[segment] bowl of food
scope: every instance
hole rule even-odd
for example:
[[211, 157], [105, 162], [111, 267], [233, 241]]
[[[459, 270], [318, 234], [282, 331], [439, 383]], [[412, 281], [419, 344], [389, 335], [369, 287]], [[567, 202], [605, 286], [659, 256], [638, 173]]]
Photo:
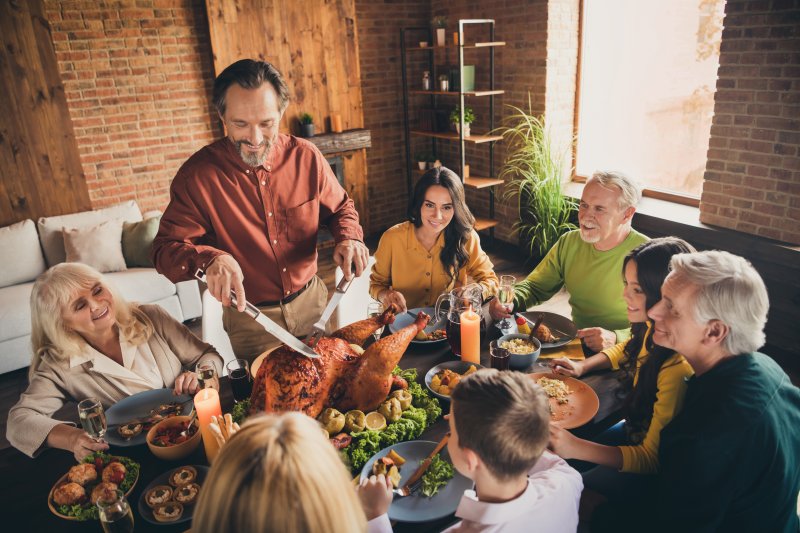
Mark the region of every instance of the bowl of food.
[[522, 370], [526, 369], [536, 362], [541, 352], [541, 342], [535, 337], [531, 339], [528, 334], [522, 334], [516, 333], [504, 335], [497, 340], [498, 346], [510, 352], [509, 367], [516, 370]]
[[169, 461], [181, 459], [192, 453], [200, 443], [201, 437], [197, 424], [197, 420], [187, 416], [176, 416], [160, 421], [149, 430], [146, 437], [147, 444], [152, 453], [158, 458]]
[[485, 367], [479, 364], [461, 361], [447, 361], [431, 368], [425, 376], [425, 384], [429, 391], [436, 397], [444, 401], [449, 401], [452, 390], [461, 379], [474, 372]]

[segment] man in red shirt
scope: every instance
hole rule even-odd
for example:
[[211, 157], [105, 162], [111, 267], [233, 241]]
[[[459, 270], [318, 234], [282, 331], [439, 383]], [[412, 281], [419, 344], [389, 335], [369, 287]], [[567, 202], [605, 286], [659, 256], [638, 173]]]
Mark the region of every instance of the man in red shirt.
[[[251, 359], [279, 343], [243, 312], [246, 298], [258, 306], [265, 314], [299, 337], [307, 334], [324, 309], [328, 292], [317, 275], [317, 234], [321, 224], [328, 228], [335, 238], [334, 261], [349, 275], [359, 276], [366, 267], [368, 255], [355, 206], [337, 180], [323, 155], [312, 143], [279, 132], [279, 123], [288, 104], [289, 91], [279, 72], [267, 62], [244, 59], [231, 64], [215, 79], [213, 100], [228, 135], [196, 152], [182, 166], [171, 184], [170, 201], [164, 213], [152, 252], [156, 269], [174, 282], [191, 279], [198, 268], [205, 269], [209, 292], [223, 304], [223, 323], [237, 357]], [[231, 307], [230, 290], [236, 294], [237, 307]]]

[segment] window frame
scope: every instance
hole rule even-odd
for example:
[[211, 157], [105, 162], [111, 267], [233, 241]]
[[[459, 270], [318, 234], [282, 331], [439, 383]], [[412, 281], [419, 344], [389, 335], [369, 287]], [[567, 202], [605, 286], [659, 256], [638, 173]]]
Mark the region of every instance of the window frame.
[[[577, 164], [580, 110], [581, 78], [583, 55], [584, 18], [585, 14], [584, 0], [580, 0], [578, 18], [578, 47], [576, 77], [576, 86], [574, 106], [572, 153], [572, 172], [571, 181], [584, 184], [590, 176], [581, 175], [576, 172]], [[701, 197], [681, 192], [654, 187], [643, 186], [643, 196], [678, 204], [699, 208]], [[708, 158], [706, 155], [706, 169]]]

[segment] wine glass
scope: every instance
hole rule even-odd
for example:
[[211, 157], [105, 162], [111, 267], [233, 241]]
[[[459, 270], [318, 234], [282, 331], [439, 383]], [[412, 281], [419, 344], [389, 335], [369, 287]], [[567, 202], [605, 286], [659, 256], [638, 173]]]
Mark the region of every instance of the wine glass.
[[[367, 313], [369, 318], [380, 316], [384, 310], [383, 304], [373, 301], [368, 304], [368, 308]], [[379, 340], [384, 330], [385, 326], [382, 326], [373, 332], [373, 336], [375, 341]]]
[[128, 533], [134, 531], [134, 518], [130, 506], [121, 490], [116, 490], [102, 496], [97, 500], [100, 522], [105, 533]]
[[226, 366], [235, 402], [240, 402], [250, 397], [251, 391], [251, 383], [248, 360], [242, 359], [235, 359], [228, 362]]
[[[516, 277], [509, 275], [502, 275], [500, 278], [500, 282], [499, 291], [497, 296], [499, 303], [503, 304], [504, 308], [510, 313], [513, 309], [514, 298], [515, 294], [514, 289], [514, 285], [516, 281]], [[495, 325], [502, 330], [510, 329], [514, 323], [508, 318], [504, 318]]]
[[95, 440], [101, 440], [105, 434], [107, 429], [107, 424], [103, 406], [97, 398], [92, 397], [79, 401], [78, 408], [79, 418], [82, 426], [86, 433]]
[[219, 392], [220, 388], [219, 381], [215, 367], [213, 363], [209, 361], [207, 361], [196, 364], [196, 373], [200, 389], [211, 388]]

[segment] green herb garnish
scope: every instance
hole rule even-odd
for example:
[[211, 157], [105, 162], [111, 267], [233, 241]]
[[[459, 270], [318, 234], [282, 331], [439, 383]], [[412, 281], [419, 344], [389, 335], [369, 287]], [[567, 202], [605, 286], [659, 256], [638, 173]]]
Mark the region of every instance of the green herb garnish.
[[423, 476], [422, 481], [422, 486], [421, 490], [422, 494], [429, 498], [433, 497], [437, 493], [441, 487], [445, 486], [454, 476], [454, 469], [450, 463], [436, 455], [433, 458], [430, 465]]

